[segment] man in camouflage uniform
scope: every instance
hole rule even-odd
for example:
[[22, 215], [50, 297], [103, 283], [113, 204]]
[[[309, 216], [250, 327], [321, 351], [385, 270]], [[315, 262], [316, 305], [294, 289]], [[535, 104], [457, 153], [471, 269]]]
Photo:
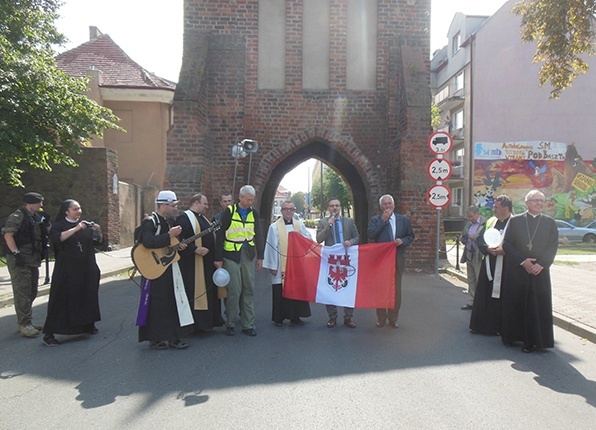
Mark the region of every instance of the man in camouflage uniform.
[[32, 304], [37, 295], [38, 290], [39, 272], [42, 256], [47, 237], [47, 230], [43, 223], [40, 210], [43, 206], [43, 195], [31, 192], [24, 195], [24, 206], [10, 215], [2, 231], [7, 247], [7, 266], [11, 277], [14, 299], [14, 304], [17, 317], [17, 330], [23, 337], [35, 337], [43, 327], [32, 324]]

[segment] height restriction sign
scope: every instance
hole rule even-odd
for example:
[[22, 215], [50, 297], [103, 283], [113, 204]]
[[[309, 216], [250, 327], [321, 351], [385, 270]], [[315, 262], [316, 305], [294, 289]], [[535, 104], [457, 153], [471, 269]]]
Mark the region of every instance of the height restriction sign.
[[451, 199], [451, 190], [447, 186], [443, 185], [433, 185], [428, 191], [427, 196], [429, 203], [436, 208], [440, 208], [447, 205]]
[[446, 159], [438, 158], [433, 160], [428, 164], [427, 168], [427, 172], [430, 178], [435, 181], [444, 181], [450, 178], [452, 174], [452, 165], [450, 161]]

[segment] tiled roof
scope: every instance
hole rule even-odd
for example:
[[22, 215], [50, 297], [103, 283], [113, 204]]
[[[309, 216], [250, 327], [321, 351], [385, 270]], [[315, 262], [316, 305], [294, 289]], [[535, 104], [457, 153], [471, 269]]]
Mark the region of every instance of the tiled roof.
[[58, 55], [56, 59], [58, 68], [70, 75], [81, 77], [87, 75], [88, 70], [92, 67], [102, 72], [101, 87], [113, 87], [159, 89], [175, 89], [175, 83], [159, 77], [143, 68], [129, 57], [107, 34], [103, 34], [77, 47]]

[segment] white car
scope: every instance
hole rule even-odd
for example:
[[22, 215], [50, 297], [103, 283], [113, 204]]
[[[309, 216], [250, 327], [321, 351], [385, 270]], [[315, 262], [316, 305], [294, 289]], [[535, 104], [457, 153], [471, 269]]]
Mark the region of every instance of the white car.
[[559, 235], [559, 241], [564, 242], [585, 242], [593, 244], [596, 244], [596, 228], [577, 227], [567, 222], [560, 220], [555, 220], [557, 227]]

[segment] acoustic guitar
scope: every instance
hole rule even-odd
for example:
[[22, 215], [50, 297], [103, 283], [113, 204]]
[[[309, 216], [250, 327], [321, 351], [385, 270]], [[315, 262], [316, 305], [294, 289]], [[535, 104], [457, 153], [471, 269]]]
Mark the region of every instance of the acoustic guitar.
[[163, 274], [170, 265], [180, 259], [178, 251], [181, 244], [188, 244], [203, 236], [221, 229], [220, 221], [216, 221], [207, 229], [200, 232], [193, 236], [183, 240], [180, 242], [176, 237], [172, 237], [170, 246], [162, 248], [149, 249], [145, 247], [140, 243], [134, 246], [131, 252], [131, 256], [133, 263], [139, 272], [147, 279], [152, 280], [157, 278]]

